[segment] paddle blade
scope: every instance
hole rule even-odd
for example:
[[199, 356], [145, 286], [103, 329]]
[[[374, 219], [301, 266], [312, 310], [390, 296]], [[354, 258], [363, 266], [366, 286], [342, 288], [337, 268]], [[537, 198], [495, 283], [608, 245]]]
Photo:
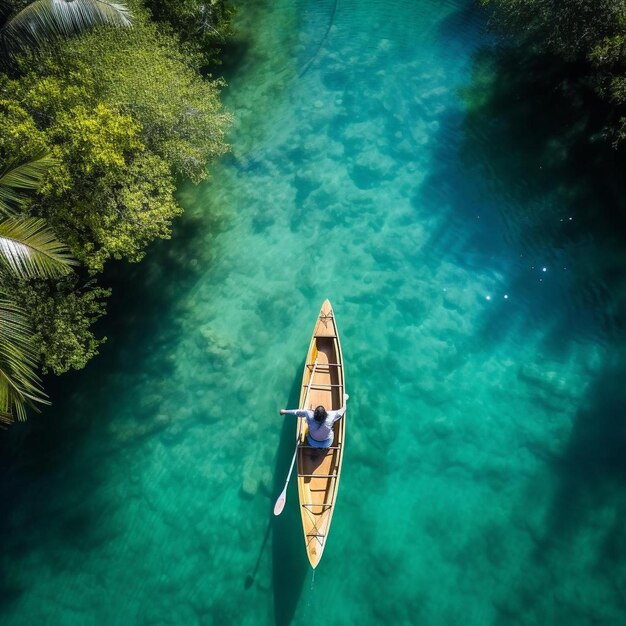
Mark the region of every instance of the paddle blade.
[[277, 516], [281, 514], [284, 508], [286, 501], [286, 490], [283, 490], [283, 491], [278, 498], [275, 504], [274, 511], [274, 515]]

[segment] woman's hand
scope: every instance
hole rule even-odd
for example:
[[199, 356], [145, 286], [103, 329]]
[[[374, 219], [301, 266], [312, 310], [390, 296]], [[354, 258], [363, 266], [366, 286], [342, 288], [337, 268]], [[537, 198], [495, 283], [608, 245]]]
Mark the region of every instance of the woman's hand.
[[284, 415], [286, 412], [286, 410], [285, 409], [281, 409], [279, 412], [280, 415]]

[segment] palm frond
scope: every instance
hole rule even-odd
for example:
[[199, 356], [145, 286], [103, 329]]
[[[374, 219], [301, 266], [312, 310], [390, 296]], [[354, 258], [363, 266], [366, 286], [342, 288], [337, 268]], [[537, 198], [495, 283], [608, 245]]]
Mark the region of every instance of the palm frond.
[[47, 154], [33, 158], [30, 162], [18, 164], [11, 164], [0, 171], [0, 213], [6, 215], [11, 213], [13, 208], [19, 208], [24, 201], [25, 197], [20, 190], [34, 190], [38, 188], [43, 177], [50, 167], [58, 163], [57, 159]]
[[36, 349], [31, 340], [31, 331], [27, 320], [22, 310], [11, 301], [1, 298], [0, 303], [0, 423], [9, 424], [15, 417], [22, 422], [26, 417], [26, 407], [48, 402], [35, 372], [37, 361]]
[[0, 31], [0, 37], [8, 51], [15, 51], [26, 46], [37, 46], [49, 40], [74, 35], [94, 26], [105, 24], [128, 28], [131, 24], [131, 14], [125, 4], [98, 0], [35, 0], [15, 15], [11, 17]]
[[71, 266], [78, 264], [71, 256], [66, 245], [58, 241], [51, 229], [47, 228], [45, 219], [24, 217], [10, 217], [0, 222], [0, 260], [4, 261], [13, 273], [21, 277], [48, 277], [52, 278], [64, 275], [71, 271]]

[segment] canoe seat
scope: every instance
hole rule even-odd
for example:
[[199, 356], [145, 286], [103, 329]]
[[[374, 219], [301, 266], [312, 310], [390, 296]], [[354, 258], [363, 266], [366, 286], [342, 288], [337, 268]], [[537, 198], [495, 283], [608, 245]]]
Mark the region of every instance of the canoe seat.
[[336, 473], [332, 474], [298, 474], [298, 478], [332, 478], [337, 477]]
[[312, 367], [316, 366], [317, 368], [322, 367], [332, 367], [330, 366], [339, 367], [343, 367], [342, 364], [338, 363], [316, 363], [318, 364], [312, 363], [306, 363], [307, 367]]

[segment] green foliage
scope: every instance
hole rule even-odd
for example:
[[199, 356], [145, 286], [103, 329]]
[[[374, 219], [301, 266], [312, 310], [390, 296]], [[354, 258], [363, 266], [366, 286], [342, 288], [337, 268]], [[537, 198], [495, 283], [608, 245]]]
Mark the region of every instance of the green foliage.
[[578, 87], [581, 92], [591, 87], [604, 101], [604, 108], [605, 128], [602, 134], [616, 146], [626, 139], [626, 0], [481, 0], [482, 4], [493, 9], [492, 23], [496, 28], [526, 46], [536, 54], [551, 54], [569, 63], [578, 65]]
[[42, 280], [23, 280], [9, 279], [6, 283], [11, 296], [23, 310], [28, 311], [33, 344], [37, 347], [37, 359], [43, 366], [43, 372], [51, 371], [59, 375], [71, 369], [82, 369], [93, 356], [98, 355], [98, 348], [106, 341], [106, 337], [97, 339], [90, 328], [105, 312], [106, 308], [105, 299], [110, 295], [110, 291], [90, 284], [77, 290], [77, 277], [73, 275], [55, 283]]
[[538, 48], [558, 55], [570, 60], [586, 57], [592, 47], [599, 41], [615, 32], [616, 25], [624, 11], [625, 3], [621, 0], [481, 0], [482, 5], [494, 7], [494, 23], [502, 30], [533, 44]]
[[128, 115], [121, 114], [103, 104], [97, 104], [93, 109], [80, 105], [74, 107], [67, 111], [61, 110], [48, 130], [48, 136], [55, 147], [55, 152], [64, 166], [71, 170], [77, 168], [77, 176], [101, 176], [109, 171], [125, 167], [128, 156], [144, 148], [139, 138], [139, 125]]
[[0, 267], [4, 268], [0, 273], [0, 383], [0, 423], [10, 423], [16, 415], [20, 419], [25, 419], [25, 406], [46, 402], [35, 371], [37, 360], [37, 351], [27, 316], [11, 296], [7, 299], [7, 286], [11, 279], [42, 276], [53, 277], [67, 275], [75, 261], [69, 256], [66, 246], [58, 241], [44, 220], [12, 214], [25, 206], [24, 190], [36, 190], [48, 170], [56, 162], [46, 154], [26, 163], [12, 163], [4, 167], [0, 176], [0, 210], [7, 216], [0, 221]]
[[[0, 221], [0, 277], [6, 305], [0, 306], [0, 324], [11, 318], [13, 338], [0, 347], [0, 419], [9, 420], [12, 412], [23, 418], [25, 404], [44, 400], [35, 372], [36, 363], [57, 374], [84, 366], [102, 344], [90, 328], [105, 312], [104, 299], [110, 293], [89, 283], [79, 290], [77, 274], [62, 275], [72, 261], [58, 239], [66, 242], [72, 255], [82, 262], [90, 275], [102, 272], [108, 259], [140, 260], [153, 239], [170, 237], [172, 219], [182, 212], [174, 197], [176, 178], [205, 179], [206, 165], [226, 151], [224, 137], [231, 117], [223, 112], [219, 99], [222, 82], [203, 78], [197, 70], [216, 50], [207, 43], [219, 41], [227, 30], [227, 11], [221, 1], [202, 5], [196, 2], [162, 3], [161, 26], [152, 23], [140, 0], [129, 0], [133, 15], [133, 29], [112, 29], [102, 25], [63, 42], [57, 37], [83, 30], [89, 20], [77, 15], [86, 5], [107, 4], [98, 0], [61, 0], [47, 9], [74, 12], [65, 29], [57, 16], [33, 15], [43, 4], [16, 0], [0, 0], [0, 14], [18, 16], [24, 26], [1, 34], [14, 36], [22, 28], [21, 53], [11, 60], [10, 74], [0, 72], [0, 214], [20, 214]], [[46, 39], [44, 23], [46, 19], [56, 46], [27, 47]], [[197, 10], [206, 17], [197, 37], [192, 23]], [[26, 200], [21, 192], [37, 188], [38, 193]], [[26, 18], [38, 27], [29, 34]], [[32, 155], [48, 155], [39, 163]], [[15, 369], [20, 357], [24, 370]], [[26, 14], [18, 12], [29, 4]]]
[[34, 119], [21, 105], [15, 97], [8, 82], [0, 80], [0, 162], [4, 171], [15, 163], [22, 163], [30, 161], [33, 155], [50, 153], [50, 148], [44, 133], [38, 129]]
[[78, 258], [85, 262], [91, 272], [101, 271], [104, 263], [110, 257], [135, 261], [141, 259], [146, 245], [156, 237], [168, 237], [170, 220], [181, 212], [173, 198], [174, 187], [167, 164], [157, 157], [146, 152], [139, 136], [141, 126], [129, 115], [121, 114], [102, 103], [90, 110], [80, 104], [67, 112], [61, 111], [47, 133], [56, 156], [62, 164], [42, 190], [45, 194], [47, 215], [57, 231], [69, 244]]
[[11, 163], [0, 172], [0, 214], [9, 215], [23, 207], [26, 203], [25, 190], [36, 190], [40, 185], [42, 179], [55, 161], [50, 155], [45, 154], [25, 163]]
[[[129, 115], [122, 114], [102, 104], [96, 104], [92, 110], [82, 104], [56, 111], [56, 118], [43, 117], [47, 127], [41, 121], [38, 129], [33, 118], [14, 101], [4, 107], [6, 114], [3, 119], [0, 105], [0, 128], [12, 126], [20, 130], [20, 138], [26, 150], [32, 150], [42, 145], [53, 152], [58, 164], [46, 177], [40, 188], [41, 196], [34, 210], [46, 219], [60, 238], [67, 242], [75, 256], [86, 264], [91, 272], [100, 271], [109, 257], [139, 260], [147, 244], [156, 236], [168, 237], [170, 220], [181, 212], [173, 198], [173, 181], [167, 165], [157, 157], [146, 152], [140, 138], [140, 125]], [[40, 102], [45, 98], [41, 85], [36, 91]], [[14, 93], [20, 98], [22, 85], [16, 83]], [[58, 102], [58, 92], [52, 89], [52, 100]], [[0, 155], [3, 147], [0, 142]]]
[[210, 65], [219, 61], [218, 53], [221, 46], [231, 34], [231, 21], [234, 10], [223, 0], [147, 0], [146, 4], [157, 21], [169, 24], [178, 35], [184, 43], [191, 46], [201, 54], [203, 65]]
[[[157, 156], [146, 153], [139, 153], [123, 167], [110, 169], [100, 178], [88, 176], [84, 184], [74, 186], [63, 195], [62, 200], [54, 209], [53, 221], [68, 243], [76, 249], [76, 255], [84, 261], [91, 273], [102, 270], [107, 258], [126, 259], [135, 263], [143, 258], [146, 246], [155, 238], [169, 238], [171, 230], [171, 219], [183, 212], [173, 198], [174, 187], [167, 164]], [[77, 228], [87, 229], [89, 233], [88, 241], [84, 241], [84, 232]]]
[[[3, 15], [7, 16], [4, 22], [0, 22], [0, 46], [11, 54], [16, 53], [26, 47], [36, 47], [66, 37], [80, 33], [97, 25], [106, 24], [121, 27], [130, 27], [131, 17], [126, 5], [102, 0], [35, 0], [24, 4], [5, 0], [1, 3]], [[19, 10], [10, 10], [16, 8], [16, 4]]]
[[0, 290], [0, 424], [9, 424], [16, 415], [19, 420], [24, 420], [26, 416], [26, 404], [46, 403], [45, 395], [42, 391], [38, 377], [35, 372], [37, 362], [35, 344], [32, 338], [31, 329], [27, 319], [22, 310], [10, 299], [4, 298], [4, 292]]
[[[0, 127], [11, 131], [31, 153], [36, 148], [50, 150], [60, 164], [41, 186], [41, 199], [34, 211], [48, 219], [57, 234], [70, 245], [73, 254], [87, 265], [90, 272], [101, 271], [108, 258], [138, 261], [143, 257], [146, 246], [156, 237], [168, 238], [171, 228], [171, 220], [181, 212], [173, 197], [175, 176], [184, 176], [196, 181], [206, 177], [206, 164], [225, 152], [224, 134], [230, 119], [221, 109], [219, 94], [220, 82], [204, 80], [191, 68], [174, 37], [160, 34], [136, 6], [136, 23], [132, 30], [97, 29], [85, 36], [68, 41], [54, 53], [40, 52], [36, 58], [36, 70], [32, 69], [36, 57], [22, 56], [20, 66], [28, 72], [18, 80], [6, 81], [0, 92], [6, 94], [4, 105], [0, 101]], [[0, 158], [4, 148], [0, 141]]]
[[69, 253], [65, 244], [58, 241], [52, 231], [48, 228], [44, 219], [21, 217], [10, 217], [0, 221], [0, 262], [4, 263], [13, 274], [22, 277], [48, 277], [52, 278], [67, 275], [70, 271], [70, 266], [76, 264]]
[[219, 98], [220, 81], [203, 80], [189, 63], [189, 56], [182, 53], [176, 38], [159, 33], [155, 25], [145, 21], [145, 15], [136, 8], [137, 17], [134, 29], [127, 31], [102, 29], [66, 43], [58, 53], [40, 60], [38, 72], [25, 77], [24, 102], [33, 115], [41, 115], [40, 111], [45, 111], [49, 118], [60, 105], [77, 104], [77, 100], [102, 103], [119, 112], [131, 115], [141, 126], [141, 139], [146, 147], [169, 163], [175, 176], [189, 177], [196, 182], [206, 177], [206, 164], [225, 152], [224, 134], [231, 118], [221, 110]]

